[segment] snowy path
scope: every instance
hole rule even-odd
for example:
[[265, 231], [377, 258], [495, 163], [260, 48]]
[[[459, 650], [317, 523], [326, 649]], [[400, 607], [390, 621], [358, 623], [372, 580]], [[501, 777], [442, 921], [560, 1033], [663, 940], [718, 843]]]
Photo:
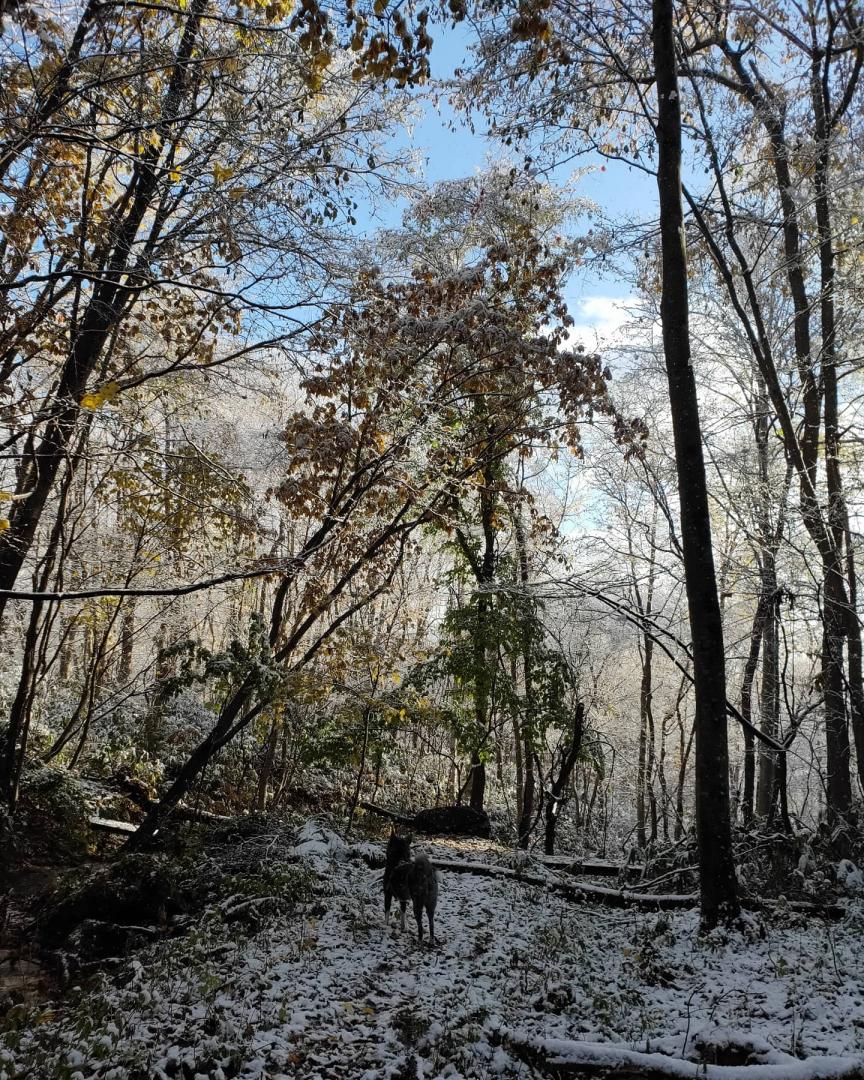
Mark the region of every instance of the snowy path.
[[[696, 914], [642, 915], [581, 906], [531, 886], [462, 874], [447, 875], [442, 882], [436, 922], [440, 940], [436, 949], [419, 948], [409, 919], [407, 933], [384, 927], [380, 874], [361, 863], [314, 860], [322, 872], [316, 900], [301, 914], [267, 927], [252, 939], [232, 939], [221, 925], [161, 946], [151, 960], [134, 962], [132, 978], [90, 996], [80, 1007], [24, 1036], [14, 1059], [18, 1068], [50, 1045], [56, 1061], [73, 1065], [73, 1080], [146, 1080], [165, 1077], [216, 1080], [233, 1077], [383, 1080], [387, 1078], [530, 1077], [533, 1072], [490, 1043], [490, 1035], [501, 1023], [530, 1036], [603, 1042], [635, 1050], [695, 1057], [700, 1038], [710, 1032], [715, 1043], [749, 1040], [762, 1049], [760, 1061], [782, 1064], [790, 1055], [851, 1054], [864, 1047], [864, 993], [860, 980], [862, 915], [857, 907], [843, 925], [795, 924], [769, 931], [766, 938], [738, 932], [706, 943], [695, 940]], [[0, 1078], [27, 1075], [1, 1063]]]
[[[537, 1036], [606, 1041], [643, 1050], [692, 1051], [701, 1032], [725, 1027], [748, 1032], [764, 1045], [767, 1060], [781, 1062], [787, 1053], [842, 1054], [864, 1045], [864, 991], [859, 980], [858, 934], [819, 923], [752, 941], [735, 934], [725, 945], [720, 934], [713, 949], [696, 943], [694, 913], [659, 918], [580, 907], [537, 888], [465, 875], [448, 875], [442, 884], [438, 913], [440, 943], [434, 951], [417, 946], [410, 918], [406, 935], [381, 926], [380, 873], [356, 871], [354, 891], [338, 900], [316, 928], [317, 945], [279, 973], [276, 994], [295, 994], [306, 1003], [292, 1014], [284, 1030], [312, 1053], [305, 1060], [308, 1075], [348, 1076], [382, 1077], [414, 1050], [425, 1076], [529, 1075], [527, 1070], [489, 1047], [487, 1032], [500, 1021]], [[356, 921], [357, 898], [365, 914]]]

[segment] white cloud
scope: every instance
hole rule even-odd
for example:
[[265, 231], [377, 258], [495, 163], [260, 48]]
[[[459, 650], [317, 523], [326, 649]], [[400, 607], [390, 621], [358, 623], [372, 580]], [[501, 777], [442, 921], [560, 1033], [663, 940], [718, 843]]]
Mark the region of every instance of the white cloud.
[[620, 337], [621, 328], [632, 318], [632, 308], [635, 302], [633, 297], [616, 298], [599, 295], [582, 298], [575, 316], [576, 322], [568, 336], [570, 341], [582, 344], [586, 349], [593, 350], [603, 345], [607, 345]]

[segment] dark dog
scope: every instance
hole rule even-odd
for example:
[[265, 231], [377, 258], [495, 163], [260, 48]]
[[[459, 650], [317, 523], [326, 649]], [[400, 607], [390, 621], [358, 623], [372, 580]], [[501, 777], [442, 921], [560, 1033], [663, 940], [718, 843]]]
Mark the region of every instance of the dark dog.
[[411, 900], [418, 930], [418, 941], [423, 942], [423, 915], [424, 909], [428, 919], [430, 944], [434, 944], [434, 913], [437, 901], [438, 885], [436, 870], [426, 855], [421, 854], [415, 859], [411, 860], [411, 838], [394, 834], [390, 837], [387, 848], [384, 875], [385, 920], [389, 923], [390, 909], [394, 897], [399, 900], [401, 911], [400, 929], [405, 930], [405, 913], [409, 899]]

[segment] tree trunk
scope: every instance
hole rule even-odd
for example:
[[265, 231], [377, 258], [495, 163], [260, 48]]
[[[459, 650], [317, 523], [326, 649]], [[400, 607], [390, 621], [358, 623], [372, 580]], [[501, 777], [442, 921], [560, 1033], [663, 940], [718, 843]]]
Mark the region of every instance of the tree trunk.
[[[522, 739], [522, 718], [519, 709], [513, 709], [511, 717], [514, 754], [515, 778], [515, 820], [518, 833], [523, 811], [524, 785], [524, 773]], [[511, 656], [510, 667], [511, 684], [515, 688], [518, 681], [518, 672], [516, 658]]]
[[667, 713], [661, 722], [660, 743], [660, 750], [657, 771], [661, 795], [661, 818], [663, 838], [666, 843], [669, 839], [669, 806], [670, 800], [665, 768], [668, 729], [667, 724], [669, 718]]
[[532, 627], [529, 622], [529, 616], [533, 616], [533, 608], [529, 612], [528, 601], [529, 571], [527, 543], [521, 516], [521, 505], [517, 505], [512, 513], [519, 563], [519, 576], [525, 607], [525, 620], [522, 633], [522, 655], [524, 690], [524, 706], [521, 729], [517, 737], [517, 745], [521, 743], [521, 757], [523, 764], [523, 778], [521, 808], [518, 823], [518, 845], [524, 850], [528, 849], [535, 812], [535, 774], [533, 764], [535, 750], [536, 702], [535, 698], [533, 636]]
[[642, 851], [647, 845], [646, 824], [646, 785], [645, 781], [647, 744], [647, 717], [645, 707], [645, 682], [646, 678], [645, 659], [643, 652], [642, 659], [642, 676], [640, 692], [640, 717], [636, 785], [636, 830], [637, 844]]
[[130, 598], [123, 618], [120, 637], [120, 652], [117, 671], [119, 680], [124, 683], [128, 681], [131, 675], [132, 668], [135, 628], [135, 603], [134, 598]]
[[626, 524], [633, 597], [643, 628], [643, 637], [639, 645], [641, 665], [640, 700], [640, 721], [637, 772], [637, 813], [636, 832], [638, 845], [644, 849], [648, 839], [646, 830], [647, 810], [650, 803], [652, 835], [650, 839], [656, 840], [657, 822], [656, 800], [653, 788], [655, 747], [654, 742], [654, 726], [652, 706], [653, 694], [653, 656], [654, 640], [648, 629], [653, 613], [653, 602], [656, 572], [656, 532], [658, 507], [655, 499], [653, 518], [649, 534], [650, 558], [646, 593], [643, 598], [633, 540], [632, 520], [628, 517]]
[[545, 825], [544, 850], [546, 855], [554, 855], [554, 850], [560, 809], [564, 801], [564, 795], [580, 755], [584, 728], [584, 705], [580, 702], [574, 711], [573, 727], [569, 742], [562, 751], [560, 770], [557, 779], [553, 777], [547, 797], [545, 809]]
[[[221, 712], [215, 726], [195, 748], [176, 774], [175, 779], [143, 821], [127, 846], [132, 850], [141, 850], [153, 839], [166, 819], [189, 790], [195, 780], [226, 740], [233, 726], [247, 704], [253, 691], [253, 679], [248, 675], [239, 688], [233, 693]], [[266, 703], [262, 701], [248, 711], [243, 720], [247, 723], [265, 707]]]
[[[763, 592], [759, 598], [751, 629], [749, 650], [743, 673], [740, 696], [742, 717], [749, 723], [752, 719], [752, 703], [753, 683], [761, 649], [765, 606], [765, 598]], [[744, 825], [749, 824], [753, 819], [755, 804], [756, 749], [754, 736], [747, 725], [743, 727], [744, 746], [744, 775], [741, 805], [741, 815]]]
[[531, 832], [534, 823], [536, 786], [533, 764], [533, 746], [530, 739], [526, 737], [523, 751], [524, 771], [524, 779], [522, 812], [519, 824], [519, 833], [518, 840], [520, 849], [527, 850], [529, 845]]
[[484, 805], [486, 784], [486, 771], [485, 764], [481, 758], [479, 751], [475, 749], [471, 754], [470, 788], [469, 804], [473, 809], [482, 810]]
[[686, 779], [687, 767], [692, 749], [695, 728], [691, 725], [689, 733], [686, 732], [682, 707], [683, 701], [690, 683], [685, 674], [682, 678], [676, 698], [675, 713], [678, 730], [678, 772], [676, 784], [675, 811], [676, 817], [674, 833], [674, 839], [676, 843], [683, 838], [685, 817], [684, 794]]
[[[18, 796], [21, 771], [25, 762], [30, 723], [31, 708], [40, 671], [36, 659], [36, 648], [43, 602], [35, 601], [29, 618], [18, 688], [11, 710], [0, 754], [0, 790], [10, 809], [14, 809]], [[89, 429], [88, 420], [71, 455], [64, 474], [55, 515], [49, 538], [34, 579], [39, 591], [47, 590], [56, 565], [62, 570], [65, 551], [63, 541], [67, 502], [76, 468], [81, 458]], [[0, 607], [0, 624], [2, 624], [2, 607]]]
[[672, 416], [680, 503], [684, 567], [693, 652], [696, 705], [695, 765], [696, 769], [696, 818], [700, 868], [701, 923], [705, 930], [738, 915], [737, 885], [731, 844], [724, 641], [711, 542], [711, 529], [697, 395], [690, 350], [686, 244], [681, 198], [681, 118], [674, 36], [674, 0], [653, 0], [653, 42], [658, 105], [658, 184], [662, 257], [661, 321]]
[[[828, 177], [830, 164], [830, 103], [827, 99], [827, 72], [820, 74], [824, 56], [813, 57], [811, 88], [818, 153], [814, 171], [815, 213], [819, 238], [820, 284], [821, 371], [824, 400], [824, 445], [825, 475], [828, 498], [827, 524], [832, 540], [832, 556], [824, 568], [824, 601], [823, 676], [824, 680], [829, 813], [843, 819], [848, 813], [852, 802], [849, 735], [845, 707], [843, 641], [854, 623], [858, 639], [857, 648], [860, 659], [860, 629], [852, 602], [845, 596], [842, 551], [848, 536], [848, 516], [840, 466], [840, 435], [838, 405], [835, 288], [835, 261]], [[854, 666], [856, 644], [850, 643], [850, 686], [853, 705], [862, 698], [860, 661]], [[852, 559], [849, 588], [854, 591], [854, 556], [847, 551], [847, 568]]]
[[[267, 810], [268, 795], [271, 785], [282, 726], [282, 710], [279, 704], [274, 708], [258, 779], [256, 795], [256, 809], [259, 813], [263, 813]], [[352, 816], [356, 806], [356, 800], [352, 810]]]
[[474, 643], [474, 701], [476, 745], [471, 754], [471, 771], [470, 806], [474, 809], [483, 810], [486, 782], [486, 769], [480, 753], [488, 735], [492, 688], [489, 636], [489, 622], [492, 611], [492, 598], [489, 590], [494, 580], [495, 570], [495, 534], [494, 517], [496, 501], [493, 466], [489, 464], [484, 470], [480, 497], [480, 511], [483, 542], [482, 556], [475, 572], [477, 583], [477, 616]]
[[[760, 730], [775, 740], [779, 735], [779, 649], [777, 611], [777, 586], [776, 571], [773, 553], [765, 552], [763, 556], [762, 595], [765, 601], [764, 608], [762, 662], [762, 676], [760, 700]], [[756, 793], [756, 814], [764, 820], [769, 816], [775, 799], [777, 759], [777, 753], [764, 744], [760, 746], [759, 757], [758, 781]]]
[[849, 674], [851, 723], [856, 756], [859, 795], [864, 795], [864, 664], [862, 664], [862, 637], [857, 608], [857, 583], [854, 551], [852, 537], [847, 515], [845, 526], [846, 555], [850, 613], [848, 643], [848, 670]]
[[[851, 806], [850, 751], [849, 735], [845, 709], [845, 694], [843, 660], [843, 633], [840, 624], [844, 614], [835, 599], [830, 600], [826, 595], [823, 618], [822, 663], [826, 744], [826, 796], [829, 819], [844, 819]], [[830, 578], [826, 575], [825, 584], [830, 587]]]

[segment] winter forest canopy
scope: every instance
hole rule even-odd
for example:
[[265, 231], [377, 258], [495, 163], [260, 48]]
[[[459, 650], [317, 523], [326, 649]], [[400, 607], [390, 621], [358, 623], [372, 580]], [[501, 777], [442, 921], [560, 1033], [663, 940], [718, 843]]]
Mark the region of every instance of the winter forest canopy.
[[[448, 0], [0, 0], [0, 1078], [609, 1076], [862, 1077], [864, 682], [859, 584], [864, 514], [862, 395], [864, 256], [864, 10], [854, 0]], [[381, 923], [383, 886], [410, 905], [437, 880], [440, 939], [430, 951]], [[439, 868], [413, 860], [403, 887], [383, 849], [394, 822]], [[462, 986], [469, 1006], [437, 1013], [445, 987]], [[378, 962], [388, 972], [363, 999], [359, 973]]]

